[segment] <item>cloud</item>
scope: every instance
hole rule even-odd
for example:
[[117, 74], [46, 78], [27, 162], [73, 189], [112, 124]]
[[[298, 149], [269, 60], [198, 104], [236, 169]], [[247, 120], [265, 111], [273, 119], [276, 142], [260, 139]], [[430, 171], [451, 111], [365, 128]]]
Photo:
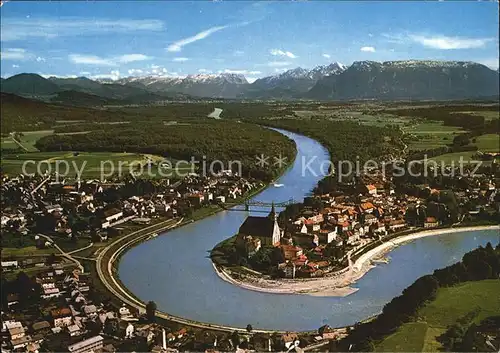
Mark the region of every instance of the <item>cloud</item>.
[[242, 56], [244, 55], [244, 51], [240, 50], [235, 50], [233, 53], [234, 56], [239, 56], [237, 57]]
[[74, 63], [77, 64], [91, 65], [110, 66], [115, 66], [116, 64], [115, 62], [109, 59], [98, 57], [99, 56], [90, 55], [70, 54], [69, 56], [69, 60]]
[[289, 51], [285, 51], [278, 49], [271, 49], [270, 52], [271, 55], [276, 56], [286, 56], [286, 57], [294, 59], [298, 57]]
[[38, 19], [22, 17], [23, 18], [2, 18], [2, 32], [1, 41], [8, 41], [23, 40], [29, 38], [43, 38], [47, 39], [59, 37], [82, 36], [89, 36], [98, 34], [113, 33], [124, 33], [142, 31], [159, 31], [163, 29], [164, 25], [162, 21], [154, 19], [135, 20], [131, 19], [115, 19], [117, 20], [73, 17], [41, 18]]
[[120, 64], [124, 64], [132, 62], [148, 60], [152, 58], [142, 54], [126, 54], [119, 56], [105, 58], [93, 55], [70, 54], [68, 58], [72, 62], [76, 64], [92, 65], [107, 66], [117, 66]]
[[116, 62], [117, 61], [121, 63], [128, 63], [132, 62], [148, 60], [152, 58], [143, 54], [126, 54], [116, 58]]
[[212, 70], [202, 69], [204, 68], [200, 69], [197, 71], [200, 73], [212, 73]]
[[39, 56], [34, 59], [38, 62], [44, 62], [47, 60], [44, 58]]
[[210, 36], [212, 34], [227, 28], [229, 27], [229, 25], [226, 25], [222, 26], [218, 26], [212, 27], [206, 30], [202, 31], [198, 33], [193, 36], [182, 39], [175, 42], [171, 44], [167, 47], [167, 50], [171, 52], [177, 52], [181, 51], [184, 46], [206, 38]]
[[489, 42], [495, 40], [492, 38], [476, 38], [454, 37], [449, 37], [441, 35], [430, 36], [422, 35], [408, 35], [409, 39], [426, 47], [434, 49], [448, 50], [481, 48], [485, 46]]
[[242, 75], [258, 75], [263, 73], [260, 71], [239, 70], [224, 69], [223, 71], [219, 71], [219, 73], [237, 74]]
[[19, 68], [19, 65], [15, 64], [12, 64], [12, 68]]
[[285, 67], [283, 68], [275, 68], [274, 71], [276, 73], [281, 73], [285, 72], [289, 70], [289, 68]]
[[129, 75], [134, 75], [139, 74], [139, 75], [143, 73], [143, 70], [139, 69], [129, 69], [128, 72]]
[[360, 50], [364, 52], [372, 52], [372, 53], [376, 52], [376, 49], [374, 47], [370, 46], [363, 46], [365, 47], [361, 47]]
[[4, 51], [0, 52], [0, 59], [3, 60], [23, 60], [27, 59], [29, 55], [26, 51], [25, 49], [17, 48], [8, 48]]
[[172, 61], [177, 62], [185, 62], [190, 60], [189, 58], [183, 57], [175, 57], [177, 58], [173, 58]]
[[81, 71], [83, 72], [79, 72], [79, 75], [83, 76], [87, 76], [91, 75], [91, 73], [87, 71]]
[[53, 74], [39, 73], [37, 74], [45, 78], [55, 77], [60, 78], [77, 78], [77, 76], [75, 75], [67, 75]]
[[283, 61], [272, 61], [267, 63], [267, 66], [272, 67], [280, 67], [287, 66], [292, 64], [291, 62]]
[[323, 57], [329, 59], [332, 57], [328, 54], [324, 54], [326, 53], [322, 54]]
[[98, 74], [90, 76], [91, 79], [109, 79], [114, 81], [119, 79], [120, 77], [120, 72], [117, 70], [113, 70], [109, 72], [111, 73], [105, 74]]

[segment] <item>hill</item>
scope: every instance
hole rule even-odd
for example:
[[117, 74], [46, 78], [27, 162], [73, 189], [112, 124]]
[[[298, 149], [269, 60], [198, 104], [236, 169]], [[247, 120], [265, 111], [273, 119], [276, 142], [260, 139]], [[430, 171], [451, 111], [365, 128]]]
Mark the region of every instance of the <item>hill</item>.
[[39, 75], [35, 74], [27, 73], [16, 75], [3, 80], [2, 79], [1, 86], [1, 92], [12, 93], [19, 95], [38, 96], [44, 96], [51, 95], [61, 90], [58, 85], [46, 79]]

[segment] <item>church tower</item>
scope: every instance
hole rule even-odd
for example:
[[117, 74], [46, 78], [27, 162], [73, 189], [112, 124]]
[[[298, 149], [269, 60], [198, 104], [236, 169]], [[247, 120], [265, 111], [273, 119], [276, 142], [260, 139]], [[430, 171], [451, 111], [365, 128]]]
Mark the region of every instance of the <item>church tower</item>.
[[279, 227], [277, 219], [278, 215], [275, 210], [274, 202], [272, 202], [272, 207], [268, 217], [273, 223], [272, 228], [272, 244], [275, 245], [279, 243], [281, 238], [281, 231]]
[[268, 218], [274, 221], [277, 221], [277, 217], [278, 217], [275, 211], [274, 201], [273, 203], [272, 201], [272, 207], [270, 212], [268, 216]]

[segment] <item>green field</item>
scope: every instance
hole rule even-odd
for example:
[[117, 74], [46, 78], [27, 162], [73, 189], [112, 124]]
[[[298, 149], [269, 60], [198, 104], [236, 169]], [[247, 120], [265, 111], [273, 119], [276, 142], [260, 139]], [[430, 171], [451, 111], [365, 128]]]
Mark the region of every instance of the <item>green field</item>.
[[[150, 168], [151, 172], [149, 174], [147, 164], [149, 159], [155, 162], [164, 160], [162, 157], [142, 154], [130, 153], [88, 152], [75, 153], [62, 151], [63, 152], [35, 152], [29, 153], [9, 154], [2, 156], [1, 165], [3, 172], [14, 175], [23, 173], [23, 165], [25, 166], [25, 170], [27, 174], [38, 173], [44, 174], [47, 170], [54, 172], [59, 168], [59, 175], [67, 175], [68, 178], [74, 178], [79, 170], [83, 170], [82, 174], [83, 178], [100, 178], [101, 176], [109, 178], [112, 174], [118, 176], [123, 176], [127, 175], [131, 172], [137, 173], [143, 171], [141, 176], [146, 178], [163, 177], [158, 172], [158, 165], [152, 164]], [[175, 169], [175, 161], [171, 160], [172, 168], [164, 168], [162, 172], [165, 177], [177, 178], [179, 173], [188, 173], [192, 168], [186, 164]]]
[[460, 128], [449, 126], [444, 126], [442, 122], [435, 121], [430, 121], [421, 123], [401, 127], [403, 131], [413, 136], [409, 144], [409, 149], [415, 151], [442, 147], [452, 143], [453, 139], [457, 134], [466, 132]]
[[418, 312], [418, 321], [404, 324], [397, 332], [389, 336], [375, 346], [377, 351], [394, 352], [422, 352], [439, 351], [440, 345], [435, 339], [445, 331], [447, 327], [455, 323], [460, 318], [477, 309], [478, 313], [473, 322], [477, 323], [489, 316], [500, 315], [500, 281], [492, 279], [480, 281], [462, 283], [456, 286], [438, 289], [437, 299], [429, 303]]
[[388, 337], [376, 347], [376, 351], [381, 352], [421, 352], [425, 341], [425, 336], [429, 326], [423, 322], [412, 322], [404, 325], [399, 329], [397, 333]]
[[443, 154], [429, 159], [436, 161], [440, 164], [451, 165], [453, 162], [455, 166], [458, 166], [461, 159], [462, 157], [462, 161], [467, 162], [476, 161], [478, 160], [473, 158], [473, 156], [478, 153], [475, 151], [469, 151], [465, 152], [461, 152], [449, 153]]
[[478, 146], [478, 150], [484, 152], [500, 152], [500, 135], [498, 134], [487, 134], [479, 136], [476, 139], [475, 145]]
[[[42, 137], [50, 135], [55, 132], [52, 130], [41, 130], [39, 131], [26, 131], [22, 132], [23, 136], [20, 136], [19, 141], [29, 152], [38, 151], [35, 146], [36, 141]], [[11, 136], [6, 137], [1, 137], [1, 149], [16, 149], [20, 148], [18, 144], [13, 140]]]
[[495, 120], [500, 118], [500, 113], [497, 111], [466, 111], [462, 112], [458, 112], [461, 113], [469, 114], [471, 115], [482, 116], [486, 119], [484, 120]]

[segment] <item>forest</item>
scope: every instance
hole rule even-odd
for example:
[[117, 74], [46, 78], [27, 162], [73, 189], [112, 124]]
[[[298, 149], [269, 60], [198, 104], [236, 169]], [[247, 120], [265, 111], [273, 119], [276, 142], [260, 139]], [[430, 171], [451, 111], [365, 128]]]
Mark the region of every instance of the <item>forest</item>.
[[204, 120], [194, 124], [182, 124], [166, 125], [162, 123], [156, 123], [144, 124], [136, 123], [113, 125], [103, 125], [101, 129], [86, 134], [68, 135], [53, 135], [47, 136], [37, 141], [36, 146], [40, 151], [75, 151], [98, 152], [130, 152], [158, 155], [169, 158], [189, 161], [193, 156], [196, 161], [209, 163], [216, 160], [224, 162], [226, 167], [228, 161], [241, 161], [242, 171], [245, 176], [266, 181], [270, 181], [280, 173], [281, 169], [271, 163], [267, 166], [261, 167], [256, 165], [256, 157], [262, 154], [271, 157], [282, 155], [290, 162], [294, 159], [296, 149], [293, 141], [279, 133], [256, 125], [227, 121]]
[[490, 120], [486, 120], [483, 116], [463, 113], [469, 111], [476, 111], [474, 112], [487, 111], [498, 112], [499, 105], [489, 105], [485, 106], [477, 105], [444, 105], [442, 106], [437, 106], [401, 109], [394, 109], [382, 111], [382, 113], [393, 114], [402, 116], [419, 118], [430, 121], [442, 121], [445, 126], [454, 126], [459, 127], [469, 131], [472, 136], [477, 136], [494, 131], [499, 131], [499, 124], [500, 120], [496, 119]]
[[352, 351], [373, 351], [374, 343], [395, 332], [403, 324], [414, 320], [419, 309], [435, 298], [438, 288], [451, 286], [468, 281], [477, 281], [487, 279], [498, 279], [500, 274], [500, 244], [495, 248], [489, 243], [484, 247], [480, 247], [465, 254], [461, 261], [445, 268], [436, 270], [433, 274], [421, 277], [403, 291], [401, 295], [392, 299], [389, 303], [384, 306], [382, 313], [373, 320], [363, 323], [358, 323], [351, 331], [348, 336], [339, 343], [340, 348], [345, 351], [353, 344]]
[[[279, 119], [273, 120], [267, 119], [253, 120], [254, 122], [273, 127], [280, 128], [299, 133], [315, 139], [325, 146], [330, 154], [330, 158], [334, 165], [340, 167], [339, 161], [349, 161], [355, 164], [358, 159], [361, 164], [369, 160], [389, 160], [400, 155], [403, 149], [403, 145], [401, 139], [401, 132], [397, 127], [391, 126], [379, 127], [381, 126], [369, 126], [347, 121], [332, 121], [314, 118], [309, 120], [303, 119]], [[322, 194], [339, 190], [339, 184], [336, 176], [328, 176], [318, 182], [318, 186], [316, 192]]]

